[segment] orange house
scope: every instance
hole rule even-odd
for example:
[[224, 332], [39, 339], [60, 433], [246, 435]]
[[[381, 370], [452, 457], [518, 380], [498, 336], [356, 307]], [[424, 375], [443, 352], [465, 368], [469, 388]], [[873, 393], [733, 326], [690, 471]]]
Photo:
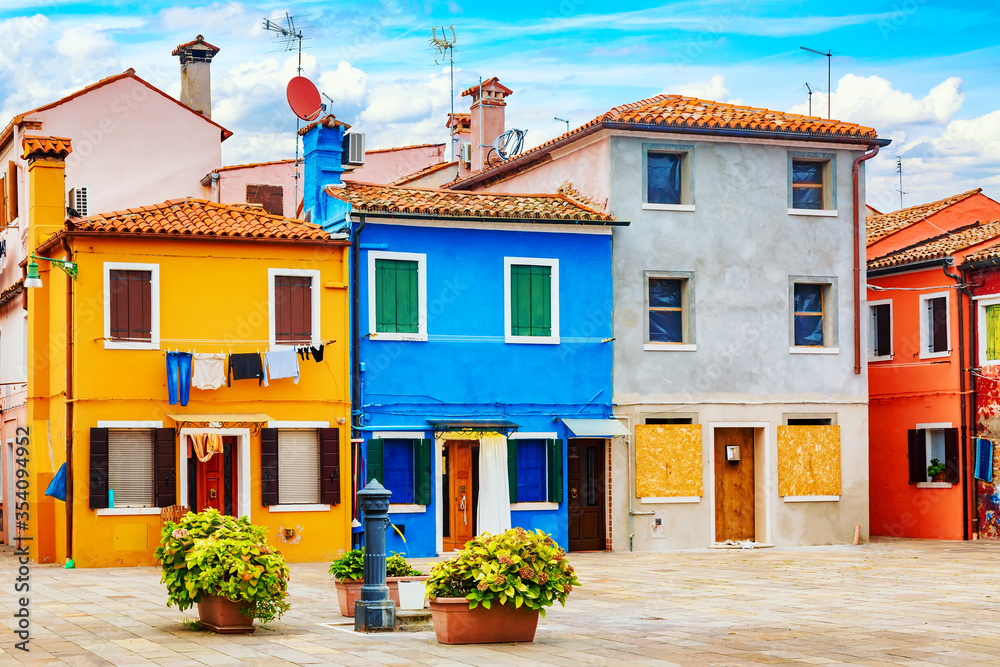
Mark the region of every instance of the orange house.
[[[867, 218], [870, 505], [871, 534], [943, 539], [970, 539], [979, 532], [972, 475], [975, 407], [971, 394], [976, 350], [976, 336], [973, 293], [956, 267], [969, 254], [998, 243], [1000, 235], [1000, 205], [976, 189], [947, 199]], [[944, 474], [930, 475], [934, 459], [945, 465]]]

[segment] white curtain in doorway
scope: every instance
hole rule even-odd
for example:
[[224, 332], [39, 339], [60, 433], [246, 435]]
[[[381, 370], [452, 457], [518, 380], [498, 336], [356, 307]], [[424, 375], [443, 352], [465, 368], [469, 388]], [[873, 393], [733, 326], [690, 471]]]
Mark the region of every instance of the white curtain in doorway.
[[507, 447], [507, 439], [500, 435], [481, 436], [479, 459], [479, 497], [477, 511], [477, 523], [479, 533], [488, 532], [495, 535], [511, 528]]

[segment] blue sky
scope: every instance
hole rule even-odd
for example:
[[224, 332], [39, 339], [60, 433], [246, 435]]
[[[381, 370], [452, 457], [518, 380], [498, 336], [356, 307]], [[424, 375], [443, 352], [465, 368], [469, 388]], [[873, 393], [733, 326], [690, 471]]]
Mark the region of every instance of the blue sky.
[[[450, 95], [447, 69], [437, 64], [428, 40], [432, 26], [454, 25], [457, 37], [455, 92], [493, 75], [515, 91], [507, 103], [508, 127], [528, 129], [527, 144], [542, 143], [565, 129], [555, 115], [580, 125], [613, 106], [665, 92], [806, 113], [806, 81], [814, 88], [813, 114], [826, 115], [826, 59], [798, 48], [833, 49], [833, 116], [873, 126], [894, 142], [869, 165], [869, 202], [885, 211], [900, 206], [894, 158], [902, 154], [906, 206], [977, 187], [1000, 200], [1000, 48], [994, 35], [1000, 12], [997, 3], [963, 4], [923, 1], [815, 3], [694, 0], [670, 3], [633, 2], [614, 5], [586, 0], [513, 0], [503, 3], [427, 2], [172, 2], [92, 4], [54, 0], [0, 0], [0, 112], [5, 118], [132, 66], [141, 76], [175, 96], [179, 90], [178, 64], [169, 51], [200, 33], [222, 49], [213, 64], [213, 118], [237, 133], [224, 144], [224, 162], [233, 163], [291, 157], [295, 122], [284, 101], [284, 87], [296, 64], [260, 26], [262, 19], [296, 15], [308, 38], [304, 61], [307, 74], [334, 100], [333, 113], [367, 133], [369, 148], [443, 141]], [[456, 109], [462, 110], [468, 101], [456, 98]]]

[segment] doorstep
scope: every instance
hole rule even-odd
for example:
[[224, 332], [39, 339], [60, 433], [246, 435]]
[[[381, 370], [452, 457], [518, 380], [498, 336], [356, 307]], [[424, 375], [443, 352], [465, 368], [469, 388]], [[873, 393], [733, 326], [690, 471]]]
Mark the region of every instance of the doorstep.
[[420, 632], [434, 629], [430, 609], [425, 608], [420, 610], [405, 610], [397, 609], [395, 613], [395, 631], [400, 632]]

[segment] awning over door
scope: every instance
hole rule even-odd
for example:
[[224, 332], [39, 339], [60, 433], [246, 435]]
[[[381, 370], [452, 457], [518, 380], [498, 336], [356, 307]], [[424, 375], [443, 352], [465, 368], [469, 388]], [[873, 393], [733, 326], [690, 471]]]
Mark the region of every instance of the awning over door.
[[506, 436], [519, 428], [519, 424], [506, 420], [498, 420], [484, 419], [480, 420], [458, 419], [427, 419], [435, 432], [498, 432]]
[[562, 421], [574, 437], [596, 437], [598, 438], [630, 435], [628, 430], [618, 419], [587, 419], [563, 418]]

